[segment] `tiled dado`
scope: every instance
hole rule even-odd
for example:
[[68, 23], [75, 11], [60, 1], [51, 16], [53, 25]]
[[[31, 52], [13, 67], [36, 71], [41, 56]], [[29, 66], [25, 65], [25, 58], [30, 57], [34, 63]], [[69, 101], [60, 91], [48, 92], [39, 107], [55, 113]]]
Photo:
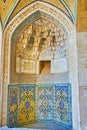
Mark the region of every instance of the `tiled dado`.
[[55, 122], [59, 124], [63, 125], [69, 128], [72, 128], [72, 100], [71, 94], [72, 96], [71, 89], [71, 85], [68, 83], [64, 84], [36, 84], [38, 85], [32, 84], [9, 84], [8, 87], [8, 98], [7, 119], [7, 123], [8, 127], [17, 127], [25, 125], [36, 122]]

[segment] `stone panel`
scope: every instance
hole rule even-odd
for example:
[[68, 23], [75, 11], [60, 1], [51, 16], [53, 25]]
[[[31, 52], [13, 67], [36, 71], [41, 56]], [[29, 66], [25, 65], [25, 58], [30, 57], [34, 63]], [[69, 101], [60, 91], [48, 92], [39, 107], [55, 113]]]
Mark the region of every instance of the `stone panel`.
[[79, 87], [80, 96], [79, 94], [80, 98], [80, 122], [82, 130], [85, 130], [87, 126], [87, 87], [83, 86]]
[[37, 77], [37, 83], [52, 83], [50, 84], [55, 83], [68, 83], [69, 81], [69, 74], [67, 73], [61, 73], [59, 74], [39, 74]]
[[78, 54], [78, 61], [79, 75], [79, 86], [87, 86], [87, 32], [80, 32], [82, 33], [77, 33], [77, 40]]

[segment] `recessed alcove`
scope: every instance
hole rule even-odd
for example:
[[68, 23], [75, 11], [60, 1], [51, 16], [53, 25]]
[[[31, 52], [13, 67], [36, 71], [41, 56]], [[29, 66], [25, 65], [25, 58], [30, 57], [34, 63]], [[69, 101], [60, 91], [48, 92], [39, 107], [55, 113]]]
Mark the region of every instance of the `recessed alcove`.
[[[67, 72], [68, 68], [67, 66], [68, 62], [67, 55], [67, 34], [62, 26], [58, 21], [54, 19], [54, 21], [50, 16], [46, 14], [46, 17], [44, 17], [44, 13], [37, 11], [37, 14], [41, 13], [40, 14], [41, 16], [34, 19], [33, 14], [31, 15], [29, 19], [27, 19], [26, 26], [24, 22], [19, 25], [20, 27], [21, 28], [18, 27], [14, 32], [11, 39], [11, 47], [10, 66], [10, 83], [19, 83], [24, 84], [29, 83], [27, 84], [43, 83], [62, 83], [66, 82], [65, 83], [69, 82], [69, 76]], [[29, 21], [31, 17], [31, 20], [33, 17], [33, 21]], [[31, 37], [33, 37], [33, 40], [31, 40]], [[54, 37], [55, 35], [55, 39]]]
[[[8, 87], [8, 126], [11, 127], [18, 126], [22, 126], [22, 123], [28, 125], [28, 123], [30, 127], [35, 127], [39, 128], [40, 127], [45, 128], [47, 123], [52, 123], [51, 127], [48, 124], [48, 128], [57, 127], [62, 128], [62, 126], [59, 127], [57, 123], [63, 124], [68, 128], [72, 128], [72, 114], [70, 110], [71, 102], [71, 96], [67, 93], [71, 94], [71, 85], [67, 83], [69, 83], [69, 76], [67, 72], [68, 69], [67, 64], [68, 61], [65, 54], [66, 54], [67, 50], [67, 35], [65, 31], [62, 27], [61, 25], [57, 24], [57, 20], [56, 22], [51, 19], [48, 20], [49, 19], [41, 17], [37, 19], [36, 19], [22, 29], [21, 24], [20, 27], [21, 31], [17, 28], [13, 34], [11, 42], [12, 42], [11, 46], [10, 73], [10, 83]], [[13, 106], [16, 106], [14, 112], [14, 118], [12, 113], [11, 114], [11, 110]], [[12, 95], [12, 101], [15, 97], [15, 102], [11, 103], [10, 98]], [[63, 116], [63, 111], [64, 113], [65, 109], [69, 109], [66, 112], [65, 116]], [[9, 121], [11, 117], [16, 119], [13, 121], [15, 122]], [[61, 97], [62, 96], [69, 100], [67, 100], [63, 101]], [[60, 103], [58, 98], [60, 95]], [[31, 40], [31, 35], [33, 38], [33, 40]], [[49, 23], [48, 25], [49, 21], [50, 20], [50, 25]], [[18, 112], [18, 116], [16, 116], [17, 114]], [[62, 110], [62, 115], [61, 113]]]
[[39, 73], [42, 74], [50, 74], [51, 72], [51, 61], [40, 61], [39, 64]]
[[[22, 13], [17, 14], [9, 24], [6, 29], [4, 35], [4, 55], [5, 53], [3, 64], [4, 64], [3, 81], [4, 93], [9, 94], [4, 98], [9, 97], [8, 100], [3, 98], [4, 102], [3, 103], [3, 113], [7, 111], [8, 114], [4, 116], [4, 113], [3, 116], [4, 120], [10, 125], [12, 122], [13, 127], [17, 125], [22, 127], [23, 123], [27, 124], [31, 123], [32, 117], [34, 120], [34, 113], [29, 116], [28, 109], [25, 113], [25, 109], [21, 110], [23, 108], [30, 109], [29, 104], [30, 99], [35, 100], [35, 97], [40, 96], [39, 100], [42, 100], [42, 97], [47, 97], [48, 100], [51, 96], [50, 101], [55, 104], [56, 102], [60, 107], [62, 109], [68, 105], [73, 107], [72, 109], [68, 109], [68, 112], [70, 121], [69, 123], [66, 115], [63, 123], [63, 116], [60, 117], [62, 110], [58, 113], [57, 123], [61, 125], [67, 126], [68, 125], [70, 129], [73, 123], [74, 128], [77, 129], [79, 120], [78, 115], [78, 104], [74, 103], [74, 101], [78, 102], [78, 97], [77, 68], [77, 62], [75, 40], [75, 29], [73, 24], [65, 14], [60, 10], [47, 3], [36, 1], [24, 9]], [[63, 63], [61, 59], [62, 67], [64, 62], [68, 63], [68, 65], [64, 71], [64, 73], [56, 73], [56, 69], [58, 71], [59, 67], [54, 67], [53, 67], [52, 74], [43, 74], [45, 73], [40, 74], [38, 70], [39, 66], [39, 61], [48, 61], [48, 65], [50, 60], [53, 66], [56, 66], [61, 58], [65, 59]], [[74, 91], [67, 91], [68, 87], [64, 85], [63, 89], [63, 83], [70, 83], [71, 89]], [[50, 112], [48, 117], [45, 119], [46, 123], [48, 118], [50, 119], [50, 123], [54, 119], [51, 112]], [[64, 100], [69, 99], [65, 105], [60, 98], [63, 91]], [[45, 101], [42, 105], [48, 106], [48, 104], [53, 105]], [[37, 116], [37, 119], [43, 117], [39, 112], [37, 113], [41, 116]], [[36, 99], [38, 106], [42, 104]], [[60, 96], [59, 102], [54, 101]], [[68, 104], [71, 100], [72, 99], [71, 105]], [[56, 92], [58, 93], [57, 97], [55, 97]], [[43, 108], [41, 109], [38, 108], [37, 110], [44, 110]], [[67, 94], [68, 98], [64, 98]], [[30, 122], [27, 122], [28, 117]], [[69, 72], [67, 74], [67, 67]], [[18, 119], [16, 121], [15, 115]], [[35, 84], [35, 87], [31, 86]], [[49, 111], [49, 107], [46, 109]], [[56, 111], [59, 111], [58, 107]], [[30, 105], [35, 105], [33, 103]], [[72, 114], [74, 115], [72, 119]], [[58, 87], [59, 89], [55, 88]], [[71, 114], [70, 116], [69, 111]], [[60, 85], [57, 84], [60, 83]], [[7, 120], [5, 120], [8, 119], [8, 123]], [[55, 108], [54, 111], [55, 113]], [[46, 112], [45, 115], [46, 117]], [[46, 63], [45, 64], [46, 67]], [[73, 108], [73, 112], [72, 111]]]

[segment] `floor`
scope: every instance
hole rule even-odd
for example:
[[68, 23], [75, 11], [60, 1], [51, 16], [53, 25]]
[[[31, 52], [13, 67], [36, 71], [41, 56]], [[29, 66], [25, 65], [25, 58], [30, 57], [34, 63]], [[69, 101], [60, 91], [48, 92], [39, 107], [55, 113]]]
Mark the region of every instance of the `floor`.
[[5, 126], [6, 127], [0, 127], [0, 130], [71, 130], [71, 129], [63, 127], [63, 126], [58, 125], [55, 123], [35, 123], [28, 126], [24, 126], [28, 128], [9, 128]]
[[32, 124], [26, 127], [33, 128], [35, 130], [35, 129], [46, 130], [72, 130], [68, 128], [66, 128], [64, 127], [55, 123], [36, 123]]

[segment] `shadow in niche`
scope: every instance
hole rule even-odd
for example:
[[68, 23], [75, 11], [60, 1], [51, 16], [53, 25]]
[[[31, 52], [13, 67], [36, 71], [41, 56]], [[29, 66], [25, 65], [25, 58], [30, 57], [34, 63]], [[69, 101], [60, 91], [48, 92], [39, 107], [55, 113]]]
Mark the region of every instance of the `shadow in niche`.
[[67, 128], [66, 127], [56, 124], [58, 123], [54, 123], [50, 122], [51, 123], [46, 122], [48, 123], [34, 123], [27, 126], [27, 128], [33, 129], [38, 130], [36, 129], [45, 130], [71, 130], [73, 129]]
[[51, 68], [51, 61], [40, 61], [39, 69], [39, 73], [42, 74], [50, 74]]

